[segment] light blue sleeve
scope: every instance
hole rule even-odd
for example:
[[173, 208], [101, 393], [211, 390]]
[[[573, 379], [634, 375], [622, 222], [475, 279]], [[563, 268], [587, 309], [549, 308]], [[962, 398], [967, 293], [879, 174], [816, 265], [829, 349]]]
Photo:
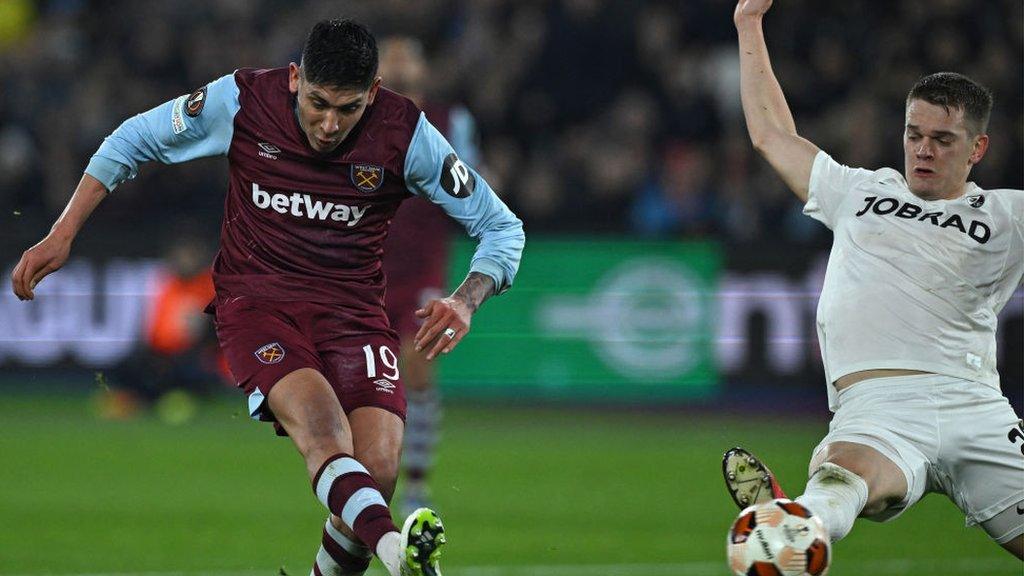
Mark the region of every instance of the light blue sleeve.
[[192, 159], [227, 154], [233, 135], [233, 119], [239, 108], [239, 89], [232, 73], [214, 81], [190, 95], [184, 95], [125, 121], [102, 143], [84, 171], [99, 180], [111, 192], [121, 183], [138, 175], [139, 164], [154, 160], [167, 164], [185, 162]]
[[483, 273], [493, 278], [499, 294], [507, 290], [512, 284], [518, 269], [525, 240], [522, 223], [499, 198], [479, 174], [460, 160], [451, 146], [433, 125], [421, 114], [407, 153], [405, 165], [405, 180], [410, 191], [442, 207], [446, 213], [459, 222], [478, 243], [470, 265], [470, 271]]

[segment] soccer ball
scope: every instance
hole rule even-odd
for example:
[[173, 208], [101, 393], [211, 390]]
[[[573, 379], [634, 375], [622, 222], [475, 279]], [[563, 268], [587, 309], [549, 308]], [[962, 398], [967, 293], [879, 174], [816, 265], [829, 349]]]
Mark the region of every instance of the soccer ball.
[[801, 504], [787, 499], [777, 499], [748, 507], [741, 512], [729, 531], [727, 542], [728, 565], [736, 576], [824, 576], [828, 570], [830, 559], [830, 547], [828, 535], [819, 519], [815, 517]]

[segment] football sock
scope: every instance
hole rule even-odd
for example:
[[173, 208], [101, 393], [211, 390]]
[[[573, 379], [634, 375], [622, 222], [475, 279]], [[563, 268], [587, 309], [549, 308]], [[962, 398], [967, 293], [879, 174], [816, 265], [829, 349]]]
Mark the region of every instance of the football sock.
[[339, 453], [327, 459], [314, 478], [313, 486], [318, 498], [329, 510], [343, 521], [370, 550], [375, 550], [381, 537], [389, 532], [397, 532], [397, 528], [392, 520], [386, 501], [381, 494], [378, 486], [364, 466], [347, 454]]
[[868, 497], [868, 485], [861, 477], [838, 465], [826, 462], [819, 467], [809, 479], [804, 492], [796, 501], [804, 506], [822, 521], [833, 542], [845, 537], [851, 530], [855, 520], [866, 505]]
[[434, 446], [436, 445], [441, 414], [439, 395], [435, 387], [431, 386], [427, 389], [420, 391], [409, 391], [405, 433], [405, 442], [402, 461], [405, 472], [405, 485], [404, 490], [408, 500], [410, 496], [414, 499], [422, 500], [426, 490], [426, 477], [432, 465]]
[[317, 554], [315, 563], [311, 572], [311, 576], [362, 576], [368, 568], [372, 554], [371, 550], [362, 544], [351, 539], [338, 530], [332, 523], [329, 516], [323, 532], [322, 544]]
[[375, 549], [378, 557], [385, 566], [391, 576], [400, 576], [400, 565], [402, 558], [400, 549], [401, 543], [401, 535], [397, 532], [390, 532], [383, 535], [379, 541]]

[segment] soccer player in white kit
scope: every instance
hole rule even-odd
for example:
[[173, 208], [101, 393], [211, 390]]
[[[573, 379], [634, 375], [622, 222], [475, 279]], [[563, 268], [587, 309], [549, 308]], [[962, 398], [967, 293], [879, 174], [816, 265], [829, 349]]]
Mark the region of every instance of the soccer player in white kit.
[[[739, 36], [742, 105], [752, 143], [805, 205], [804, 212], [828, 226], [835, 235], [817, 313], [817, 330], [826, 374], [830, 409], [835, 412], [829, 432], [813, 452], [805, 493], [796, 499], [821, 520], [834, 541], [846, 536], [858, 516], [879, 521], [893, 519], [928, 492], [943, 492], [964, 512], [968, 525], [979, 525], [1001, 546], [1021, 559], [1024, 548], [1024, 428], [1000, 390], [996, 361], [997, 314], [1021, 283], [1024, 272], [1024, 191], [1008, 189], [984, 190], [967, 180], [972, 167], [981, 161], [990, 142], [986, 130], [993, 99], [988, 91], [959, 73], [937, 73], [921, 79], [907, 95], [904, 141], [905, 171], [847, 168], [797, 134], [794, 121], [771, 67], [761, 23], [773, 0], [739, 0], [733, 17]], [[742, 448], [728, 451], [722, 466], [731, 495], [741, 507], [784, 495], [767, 467]]]

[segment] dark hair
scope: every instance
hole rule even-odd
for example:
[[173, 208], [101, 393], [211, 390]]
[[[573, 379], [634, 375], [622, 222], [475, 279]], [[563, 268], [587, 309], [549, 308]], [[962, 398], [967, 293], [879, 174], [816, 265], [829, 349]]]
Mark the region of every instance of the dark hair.
[[305, 80], [314, 84], [334, 88], [369, 88], [376, 76], [378, 65], [378, 52], [375, 38], [365, 26], [348, 19], [323, 20], [314, 25], [308, 36], [303, 50], [300, 64]]
[[944, 108], [947, 113], [953, 108], [963, 110], [968, 131], [975, 135], [985, 133], [993, 104], [993, 99], [990, 91], [964, 75], [951, 72], [939, 72], [921, 78], [910, 91], [907, 97], [907, 105], [911, 100], [919, 99]]

